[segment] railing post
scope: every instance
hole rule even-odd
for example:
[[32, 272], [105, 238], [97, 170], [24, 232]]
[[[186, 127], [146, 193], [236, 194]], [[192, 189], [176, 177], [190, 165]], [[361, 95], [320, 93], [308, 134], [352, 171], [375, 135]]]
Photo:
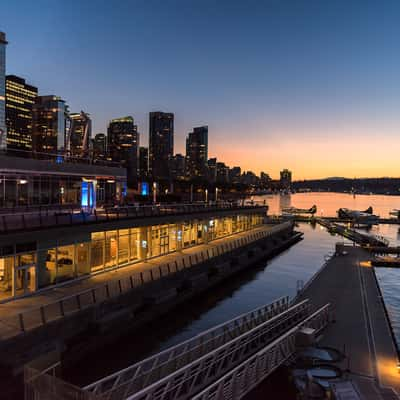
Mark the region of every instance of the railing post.
[[45, 315], [44, 308], [42, 305], [40, 308], [40, 311], [42, 323], [44, 325], [46, 324], [46, 320]]
[[140, 272], [140, 275], [141, 283], [144, 284], [144, 281], [143, 272]]
[[21, 313], [18, 314], [19, 320], [19, 322], [20, 328], [22, 332], [25, 332], [25, 327], [24, 325], [23, 314]]
[[122, 288], [121, 279], [118, 280], [119, 290], [121, 294], [122, 292]]
[[134, 284], [132, 275], [131, 274], [129, 278], [130, 280], [131, 288], [133, 289], [134, 288]]
[[109, 299], [110, 297], [109, 287], [108, 283], [105, 285], [106, 290], [106, 294]]
[[92, 295], [93, 303], [96, 303], [96, 297], [95, 288], [93, 288], [92, 291]]
[[81, 309], [81, 305], [80, 294], [77, 294], [76, 297], [78, 308], [80, 311]]
[[62, 298], [59, 302], [60, 309], [60, 313], [63, 318], [65, 316], [64, 305], [63, 307], [63, 302]]

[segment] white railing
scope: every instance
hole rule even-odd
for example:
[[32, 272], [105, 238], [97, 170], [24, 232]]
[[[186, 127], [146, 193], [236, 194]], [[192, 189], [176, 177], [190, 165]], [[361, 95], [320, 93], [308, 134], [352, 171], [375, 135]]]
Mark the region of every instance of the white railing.
[[[276, 316], [230, 341], [181, 368], [161, 378], [153, 370], [151, 380], [146, 381], [142, 379], [132, 380], [121, 385], [113, 391], [99, 395], [99, 399], [116, 400], [124, 399], [135, 400], [178, 400], [191, 398], [195, 393], [209, 385], [225, 373], [238, 365], [292, 327], [295, 326], [308, 317], [311, 305], [305, 300]], [[143, 385], [152, 382], [149, 386]]]
[[289, 297], [282, 297], [271, 303], [267, 304], [203, 332], [187, 340], [137, 363], [131, 366], [106, 377], [83, 388], [97, 394], [112, 391], [122, 384], [161, 367], [165, 371], [171, 368], [171, 364], [176, 369], [180, 368], [199, 357], [209, 352], [240, 335], [288, 309], [289, 305]]
[[290, 330], [260, 351], [235, 368], [211, 385], [193, 397], [192, 400], [240, 400], [266, 378], [270, 374], [292, 356], [296, 350], [296, 335], [300, 328], [305, 327], [310, 327], [315, 329], [318, 333], [329, 324], [330, 318], [329, 312], [330, 305], [328, 304], [314, 313], [304, 321]]
[[0, 321], [10, 327], [8, 336], [14, 336], [39, 327], [57, 319], [63, 318], [77, 312], [94, 305], [119, 296], [150, 282], [169, 276], [187, 268], [190, 268], [216, 257], [233, 252], [262, 239], [267, 238], [286, 229], [291, 226], [291, 223], [284, 223], [273, 227], [247, 233], [238, 239], [233, 236], [228, 240], [223, 243], [218, 244], [208, 243], [213, 246], [208, 249], [180, 257], [173, 262], [160, 264], [141, 272], [136, 272], [118, 279], [111, 280], [104, 284], [93, 287], [56, 300], [56, 301], [42, 305], [0, 320]]

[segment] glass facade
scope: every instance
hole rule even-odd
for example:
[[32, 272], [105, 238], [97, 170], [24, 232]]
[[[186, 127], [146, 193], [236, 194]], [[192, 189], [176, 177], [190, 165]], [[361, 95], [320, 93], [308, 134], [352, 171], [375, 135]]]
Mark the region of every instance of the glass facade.
[[16, 248], [6, 249], [0, 257], [0, 300], [11, 297], [27, 294], [36, 290], [84, 276], [124, 266], [136, 262], [163, 255], [230, 235], [251, 229], [262, 224], [264, 217], [260, 214], [251, 214], [200, 220], [194, 220], [173, 224], [166, 224], [96, 232], [91, 233], [91, 240], [86, 242], [77, 242], [59, 245], [51, 248], [32, 250], [32, 245], [25, 251]]
[[6, 146], [6, 131], [5, 108], [5, 73], [6, 51], [6, 44], [7, 44], [4, 32], [0, 32], [0, 149], [4, 149]]

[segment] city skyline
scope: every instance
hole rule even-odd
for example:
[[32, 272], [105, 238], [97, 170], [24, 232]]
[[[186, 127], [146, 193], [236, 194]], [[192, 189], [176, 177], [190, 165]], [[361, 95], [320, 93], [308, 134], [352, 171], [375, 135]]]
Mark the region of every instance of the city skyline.
[[[133, 115], [145, 144], [148, 139], [148, 113], [157, 110], [175, 113], [175, 153], [184, 153], [185, 138], [194, 126], [209, 125], [209, 155], [231, 166], [241, 164], [242, 170], [265, 171], [275, 178], [283, 167], [292, 170], [296, 180], [334, 176], [357, 177], [400, 176], [400, 168], [396, 161], [400, 140], [396, 136], [400, 129], [396, 114], [400, 104], [398, 69], [400, 61], [394, 50], [398, 30], [397, 17], [400, 7], [394, 2], [338, 2], [322, 5], [315, 1], [292, 4], [277, 2], [263, 3], [251, 2], [247, 7], [238, 2], [204, 2], [188, 6], [179, 1], [124, 4], [118, 10], [102, 1], [93, 13], [89, 4], [73, 3], [68, 7], [41, 0], [42, 8], [22, 1], [3, 6], [5, 18], [0, 29], [7, 33], [7, 73], [20, 76], [38, 88], [41, 95], [53, 94], [63, 97], [73, 111], [86, 110], [93, 118], [93, 134], [105, 131], [109, 120], [122, 115]], [[13, 22], [17, 17], [26, 27], [23, 33]], [[19, 13], [22, 3], [28, 14], [37, 18], [26, 18]], [[170, 63], [158, 62], [160, 53], [172, 59]], [[376, 136], [383, 151], [377, 152]], [[146, 24], [150, 17], [154, 18], [155, 24]], [[30, 31], [30, 40], [26, 40], [25, 31]]]

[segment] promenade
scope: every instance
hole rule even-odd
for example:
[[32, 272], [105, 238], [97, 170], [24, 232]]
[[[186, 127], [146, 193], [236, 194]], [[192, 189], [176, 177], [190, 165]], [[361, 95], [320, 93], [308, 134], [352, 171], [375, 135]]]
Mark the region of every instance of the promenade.
[[326, 266], [304, 290], [299, 297], [299, 301], [309, 298], [316, 307], [329, 303], [333, 304], [334, 314], [336, 322], [328, 326], [320, 344], [333, 347], [345, 353], [346, 357], [340, 366], [344, 371], [349, 370], [350, 377], [356, 381], [365, 399], [390, 399], [394, 398], [390, 391], [381, 388], [392, 388], [398, 395], [400, 391], [400, 377], [397, 367], [399, 360], [395, 344], [391, 332], [390, 326], [373, 269], [368, 262], [371, 256], [369, 252], [359, 247], [347, 246], [345, 250], [346, 254], [333, 257]]
[[[79, 309], [92, 304], [91, 290], [103, 287], [108, 284], [107, 290], [114, 291], [116, 286], [120, 288], [122, 292], [129, 289], [121, 286], [121, 282], [129, 281], [130, 277], [134, 274], [141, 277], [143, 283], [155, 281], [165, 276], [192, 266], [222, 254], [240, 246], [257, 240], [269, 232], [273, 232], [275, 228], [269, 225], [265, 225], [254, 229], [219, 239], [206, 244], [199, 245], [142, 262], [134, 263], [128, 266], [108, 271], [79, 280], [75, 280], [58, 287], [45, 289], [28, 297], [13, 300], [6, 303], [0, 304], [0, 340], [14, 336], [20, 333], [19, 314], [24, 314], [25, 324], [30, 323], [24, 328], [35, 327], [42, 324], [42, 316], [40, 312], [40, 307], [45, 307], [46, 313], [45, 317], [46, 322], [59, 317], [59, 307], [49, 307], [49, 305], [58, 303], [60, 299], [74, 299], [78, 294], [88, 292], [89, 296], [81, 295]], [[69, 300], [64, 300], [64, 308], [65, 314], [69, 311], [67, 307], [71, 306]], [[119, 293], [107, 293], [108, 298]], [[134, 286], [140, 286], [136, 279]], [[110, 285], [115, 282], [118, 285]], [[99, 301], [99, 294], [96, 299]]]

